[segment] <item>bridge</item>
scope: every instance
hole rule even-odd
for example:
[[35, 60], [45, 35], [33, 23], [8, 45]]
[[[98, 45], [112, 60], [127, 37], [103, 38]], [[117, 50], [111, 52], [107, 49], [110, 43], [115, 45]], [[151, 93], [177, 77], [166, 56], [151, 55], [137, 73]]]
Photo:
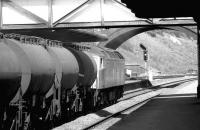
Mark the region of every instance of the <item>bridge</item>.
[[[65, 42], [100, 42], [104, 41], [103, 45], [110, 47], [110, 41], [114, 41], [112, 37], [109, 41], [105, 42], [109, 38], [105, 35], [101, 31], [110, 28], [134, 27], [131, 29], [136, 31], [131, 31], [134, 35], [138, 33], [135, 32], [142, 32], [158, 28], [162, 28], [167, 25], [174, 26], [187, 26], [185, 28], [189, 28], [189, 30], [196, 31], [195, 25], [196, 25], [192, 17], [182, 18], [139, 18], [126, 7], [127, 6], [120, 1], [122, 0], [81, 0], [77, 1], [71, 0], [19, 0], [0, 0], [0, 26], [1, 32], [6, 33], [17, 33], [25, 35], [35, 35], [41, 37], [55, 40], [59, 40]], [[120, 31], [121, 33], [130, 32], [130, 29], [127, 29], [127, 32], [123, 29], [119, 29], [125, 31]], [[80, 36], [80, 34], [84, 32], [84, 36]], [[80, 31], [81, 33], [77, 33]], [[57, 37], [57, 39], [54, 38]]]

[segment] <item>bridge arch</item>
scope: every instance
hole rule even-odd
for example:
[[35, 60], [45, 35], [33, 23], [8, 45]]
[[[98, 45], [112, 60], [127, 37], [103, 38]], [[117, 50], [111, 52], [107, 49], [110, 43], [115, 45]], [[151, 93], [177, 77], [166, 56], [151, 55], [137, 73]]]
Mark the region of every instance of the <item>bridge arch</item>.
[[101, 41], [100, 46], [104, 46], [108, 48], [115, 49], [117, 49], [119, 46], [132, 37], [144, 32], [152, 30], [161, 29], [165, 29], [178, 31], [190, 33], [191, 35], [195, 37], [197, 36], [196, 32], [186, 27], [180, 27], [176, 26], [175, 28], [175, 26], [171, 27], [161, 27], [163, 26], [153, 27], [149, 26], [147, 27], [137, 27], [125, 28], [121, 28], [117, 30], [109, 36], [108, 35], [109, 39], [110, 40], [103, 42], [102, 43]]

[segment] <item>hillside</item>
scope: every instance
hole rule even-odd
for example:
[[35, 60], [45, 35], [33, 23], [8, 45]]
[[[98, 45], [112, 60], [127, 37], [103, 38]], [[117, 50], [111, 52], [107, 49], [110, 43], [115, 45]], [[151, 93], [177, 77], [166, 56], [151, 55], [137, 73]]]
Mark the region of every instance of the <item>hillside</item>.
[[126, 59], [126, 63], [129, 64], [138, 64], [144, 66], [143, 53], [142, 49], [139, 46], [140, 43], [147, 47], [149, 55], [149, 65], [153, 68], [164, 73], [184, 73], [191, 69], [193, 70], [197, 70], [197, 48], [196, 41], [197, 43], [196, 37], [193, 37], [187, 34], [182, 33], [174, 31], [160, 30], [155, 30], [157, 31], [153, 31], [140, 34], [130, 39], [123, 44], [118, 49]]

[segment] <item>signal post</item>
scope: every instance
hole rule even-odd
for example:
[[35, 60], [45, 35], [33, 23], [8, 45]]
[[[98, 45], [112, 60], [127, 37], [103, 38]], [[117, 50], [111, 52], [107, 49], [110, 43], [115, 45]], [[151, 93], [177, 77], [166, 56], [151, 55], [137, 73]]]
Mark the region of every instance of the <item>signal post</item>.
[[148, 52], [146, 47], [142, 44], [140, 44], [140, 46], [143, 51], [143, 54], [144, 58], [143, 56], [145, 63], [145, 72], [147, 76], [147, 79], [149, 79], [148, 66], [147, 62], [148, 60]]

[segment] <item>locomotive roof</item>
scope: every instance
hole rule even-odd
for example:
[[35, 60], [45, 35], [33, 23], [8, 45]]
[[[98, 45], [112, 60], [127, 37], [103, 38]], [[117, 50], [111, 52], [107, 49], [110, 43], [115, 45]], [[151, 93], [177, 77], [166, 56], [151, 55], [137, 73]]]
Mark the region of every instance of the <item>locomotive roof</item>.
[[97, 46], [92, 46], [89, 50], [89, 52], [91, 52], [95, 54], [96, 54], [101, 57], [105, 57], [113, 59], [124, 59], [124, 58], [118, 51], [103, 47]]
[[77, 50], [91, 53], [97, 55], [101, 57], [104, 57], [114, 59], [124, 59], [124, 58], [118, 51], [104, 47], [98, 46], [99, 45], [84, 44], [85, 43], [81, 44], [74, 43], [69, 46], [70, 47], [71, 47]]

